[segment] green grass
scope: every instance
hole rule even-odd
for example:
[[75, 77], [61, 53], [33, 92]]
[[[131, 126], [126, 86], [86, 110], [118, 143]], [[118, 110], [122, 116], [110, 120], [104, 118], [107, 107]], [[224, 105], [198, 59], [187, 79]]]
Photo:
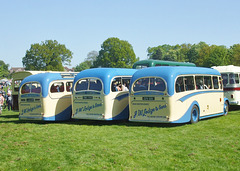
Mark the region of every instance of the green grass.
[[203, 120], [196, 124], [173, 125], [165, 124], [152, 124], [121, 122], [102, 122], [77, 120], [57, 123], [41, 122], [19, 121], [17, 112], [9, 112], [5, 110], [0, 117], [0, 136], [1, 140], [0, 147], [0, 170], [15, 170], [19, 171], [34, 170], [132, 170], [240, 170], [240, 110], [231, 111], [229, 115]]

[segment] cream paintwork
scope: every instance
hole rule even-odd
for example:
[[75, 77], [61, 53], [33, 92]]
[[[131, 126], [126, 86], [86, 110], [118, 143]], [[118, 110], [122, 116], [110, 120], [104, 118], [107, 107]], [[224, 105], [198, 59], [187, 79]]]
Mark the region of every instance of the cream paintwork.
[[[27, 102], [27, 101], [23, 103], [21, 100], [21, 96], [19, 96], [20, 100], [19, 98], [20, 103], [19, 106], [20, 118], [22, 119], [41, 120], [44, 118], [42, 117], [51, 117], [56, 115], [62, 112], [71, 105], [71, 92], [67, 92], [65, 89], [64, 92], [51, 93], [49, 87], [48, 96], [45, 98], [43, 98], [39, 93], [40, 97], [36, 97], [33, 99], [40, 99], [40, 101], [38, 102], [31, 103]], [[31, 112], [25, 112], [24, 114], [20, 113], [25, 110], [25, 111], [29, 108], [35, 108], [33, 107], [37, 105], [41, 105], [41, 108], [36, 109]], [[60, 80], [62, 81], [57, 80], [59, 81], [54, 81], [49, 84], [51, 86], [55, 82], [63, 82], [65, 84], [64, 85], [71, 80]], [[30, 98], [32, 97], [27, 97]]]
[[[129, 92], [127, 91], [120, 91], [116, 92], [110, 92], [110, 94], [106, 96], [105, 97], [105, 119], [109, 119], [114, 117], [120, 114], [128, 105], [129, 104], [128, 97]], [[119, 95], [120, 96], [124, 96], [127, 95], [127, 97], [122, 98], [124, 99], [118, 100]]]
[[[194, 90], [177, 93], [175, 92], [173, 96], [166, 95], [167, 91], [163, 92], [164, 95], [155, 95], [148, 93], [151, 95], [136, 95], [132, 92], [129, 98], [129, 106], [130, 112], [129, 121], [154, 122], [173, 122], [177, 121], [183, 117], [187, 113], [190, 119], [191, 113], [188, 111], [191, 111], [191, 106], [194, 102], [198, 103], [200, 117], [222, 113], [224, 108], [224, 95], [222, 89], [207, 89], [203, 90]], [[143, 97], [154, 97], [156, 100], [142, 100]], [[180, 99], [189, 95], [189, 97], [182, 101]], [[153, 90], [149, 92], [154, 92]]]
[[[112, 118], [118, 115], [123, 109], [127, 107], [128, 103], [128, 97], [126, 97], [120, 100], [121, 101], [117, 100], [117, 97], [128, 94], [128, 92], [126, 91], [121, 91], [117, 92], [112, 92], [111, 91], [109, 95], [104, 95], [101, 91], [101, 95], [80, 95], [76, 94], [76, 92], [73, 93], [73, 118], [78, 119], [83, 119], [102, 120], [107, 120]], [[93, 99], [83, 99], [83, 96], [93, 96]], [[92, 106], [96, 106], [96, 103], [98, 107], [94, 107]], [[101, 102], [102, 106], [99, 105]]]
[[172, 116], [171, 116], [169, 121], [175, 121], [181, 118], [183, 114], [187, 113], [186, 112], [194, 101], [198, 102], [200, 110], [200, 117], [212, 114], [222, 113], [223, 111], [224, 100], [223, 93], [221, 92], [216, 92], [220, 90], [213, 90], [212, 89], [213, 93], [205, 93], [196, 95], [189, 98], [183, 102], [179, 100], [180, 98], [192, 93], [199, 92], [203, 91], [206, 92], [205, 90], [194, 90], [192, 91], [188, 91], [180, 93], [175, 93], [174, 96], [172, 96], [170, 104], [173, 104], [172, 111]]
[[[145, 101], [141, 100], [143, 96], [131, 96], [130, 99], [130, 116], [129, 120], [132, 121], [158, 122], [173, 122], [179, 120], [187, 111], [190, 108], [193, 101], [197, 101], [199, 105], [200, 111], [200, 117], [212, 114], [222, 113], [223, 111], [224, 100], [223, 93], [221, 92], [205, 93], [196, 95], [189, 98], [183, 102], [178, 100], [186, 95], [196, 92], [200, 92], [202, 90], [192, 90], [194, 91], [190, 91], [179, 93], [175, 93], [174, 96], [169, 97], [165, 96], [164, 95], [164, 100], [161, 100], [163, 96], [159, 96], [149, 95], [146, 97], [155, 97], [155, 101]], [[140, 116], [134, 118], [135, 111], [140, 111], [141, 114], [141, 110], [143, 110], [143, 114], [147, 116], [142, 116], [140, 113]], [[153, 113], [154, 114], [146, 114], [149, 110], [154, 109], [155, 109]], [[164, 106], [165, 104], [167, 108], [159, 109], [159, 105]], [[158, 107], [158, 111], [156, 111], [156, 107]], [[134, 101], [133, 98], [137, 98]], [[147, 112], [144, 112], [145, 108]], [[137, 104], [139, 105], [133, 105], [135, 104], [133, 103]]]
[[[169, 97], [165, 96], [164, 97], [164, 101], [162, 98], [163, 96], [143, 95], [145, 96], [132, 96], [129, 98], [130, 102], [129, 107], [130, 111], [130, 115], [129, 120], [131, 121], [135, 121], [154, 122], [159, 121], [164, 122], [168, 122], [168, 120], [171, 108], [169, 108]], [[155, 97], [155, 99], [154, 101], [142, 100], [142, 97]], [[152, 111], [152, 114], [148, 112]], [[166, 104], [166, 108], [165, 106]], [[162, 109], [161, 107], [162, 105]]]
[[49, 85], [48, 97], [47, 95], [46, 99], [45, 97], [43, 103], [44, 109], [43, 111], [44, 117], [51, 117], [56, 115], [62, 112], [71, 105], [71, 92], [67, 92], [65, 86], [63, 87], [65, 88], [63, 92], [58, 92], [52, 93], [50, 92], [50, 88], [52, 84], [58, 82], [63, 82], [66, 86], [66, 83], [70, 81], [71, 80], [58, 80], [56, 81], [52, 81]]
[[[94, 94], [90, 95], [79, 95], [74, 92], [72, 99], [73, 102], [72, 103], [73, 113], [72, 118], [79, 119], [90, 119], [103, 120], [104, 108], [103, 104], [103, 100], [104, 96], [99, 94], [99, 95]], [[83, 96], [91, 96], [94, 98], [92, 99], [83, 99]]]

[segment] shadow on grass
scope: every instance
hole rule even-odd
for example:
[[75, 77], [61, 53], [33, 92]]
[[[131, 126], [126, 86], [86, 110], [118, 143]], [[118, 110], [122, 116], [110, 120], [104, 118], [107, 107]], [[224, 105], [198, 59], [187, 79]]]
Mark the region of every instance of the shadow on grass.
[[[43, 121], [25, 120], [18, 120], [18, 115], [1, 115], [0, 118], [2, 118], [9, 119], [9, 120], [1, 121], [0, 119], [0, 123], [5, 123], [24, 124], [30, 123], [33, 124], [40, 124], [38, 125], [45, 124], [59, 124], [78, 125], [97, 126], [121, 126], [134, 127], [138, 126], [145, 127], [163, 127], [161, 128], [170, 127], [176, 127], [181, 126], [186, 124], [178, 124], [160, 123], [152, 123], [134, 122], [130, 122], [126, 120], [111, 121], [107, 121], [89, 120], [72, 119], [65, 121]], [[14, 119], [15, 120], [10, 120], [12, 119]]]
[[130, 122], [126, 120], [110, 121], [105, 121], [87, 120], [81, 120], [73, 119], [69, 121], [65, 124], [83, 125], [100, 126], [111, 126], [116, 125], [121, 126], [136, 127], [134, 126], [151, 127], [175, 127], [184, 125], [186, 124], [179, 124], [161, 123], [153, 123], [135, 122]]
[[0, 115], [1, 118], [5, 118], [9, 119], [14, 118], [18, 118], [19, 115]]

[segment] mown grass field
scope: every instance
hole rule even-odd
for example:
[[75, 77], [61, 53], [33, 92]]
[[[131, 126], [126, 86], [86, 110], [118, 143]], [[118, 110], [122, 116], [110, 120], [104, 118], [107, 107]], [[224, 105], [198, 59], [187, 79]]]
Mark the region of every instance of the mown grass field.
[[0, 118], [0, 136], [1, 140], [0, 149], [0, 170], [15, 170], [19, 171], [24, 170], [104, 170], [240, 170], [240, 109], [229, 112], [229, 115], [203, 120], [196, 124], [173, 125], [165, 124], [152, 124], [121, 122], [103, 122], [78, 120], [54, 123], [43, 122], [18, 121], [18, 112], [4, 111]]

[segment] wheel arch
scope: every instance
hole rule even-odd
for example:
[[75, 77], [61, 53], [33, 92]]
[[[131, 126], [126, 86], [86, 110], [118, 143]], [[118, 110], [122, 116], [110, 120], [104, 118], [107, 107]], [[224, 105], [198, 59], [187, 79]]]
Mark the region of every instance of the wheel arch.
[[171, 123], [187, 123], [191, 121], [191, 111], [194, 105], [196, 105], [198, 109], [199, 115], [199, 121], [200, 119], [200, 106], [198, 102], [197, 101], [193, 101], [189, 107], [188, 108], [184, 115], [179, 119]]

